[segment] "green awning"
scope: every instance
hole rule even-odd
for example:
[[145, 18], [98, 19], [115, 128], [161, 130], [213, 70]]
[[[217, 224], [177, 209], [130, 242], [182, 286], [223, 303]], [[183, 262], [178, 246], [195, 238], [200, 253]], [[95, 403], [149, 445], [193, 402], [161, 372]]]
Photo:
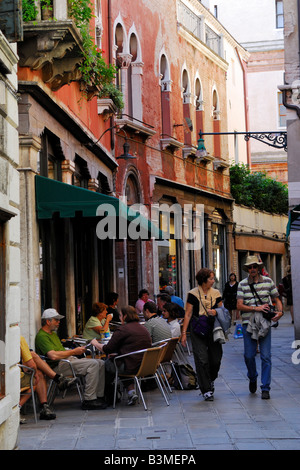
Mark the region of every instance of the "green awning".
[[[51, 219], [54, 214], [58, 214], [61, 218], [72, 218], [79, 214], [85, 217], [94, 217], [98, 216], [103, 217], [110, 217], [116, 222], [116, 215], [120, 223], [120, 218], [124, 220], [127, 228], [128, 224], [135, 221], [139, 230], [142, 232], [141, 239], [148, 239], [152, 237], [157, 239], [161, 238], [161, 232], [158, 227], [145, 217], [137, 213], [131, 214], [130, 207], [126, 205], [118, 198], [91, 191], [87, 189], [71, 185], [37, 175], [36, 174], [35, 179], [36, 205], [37, 215], [38, 219]], [[124, 224], [121, 238], [125, 238]], [[101, 206], [101, 211], [99, 214], [99, 206]], [[120, 225], [116, 224], [119, 231]]]

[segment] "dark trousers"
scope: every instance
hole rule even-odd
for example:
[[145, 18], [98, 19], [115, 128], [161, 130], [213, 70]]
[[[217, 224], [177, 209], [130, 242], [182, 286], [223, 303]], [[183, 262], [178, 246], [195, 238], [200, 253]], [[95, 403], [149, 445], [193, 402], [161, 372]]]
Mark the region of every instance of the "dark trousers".
[[212, 334], [204, 337], [197, 335], [191, 331], [191, 339], [196, 370], [197, 374], [199, 387], [202, 394], [212, 390], [212, 382], [217, 378], [221, 363], [222, 355], [222, 345], [218, 342], [214, 342]]

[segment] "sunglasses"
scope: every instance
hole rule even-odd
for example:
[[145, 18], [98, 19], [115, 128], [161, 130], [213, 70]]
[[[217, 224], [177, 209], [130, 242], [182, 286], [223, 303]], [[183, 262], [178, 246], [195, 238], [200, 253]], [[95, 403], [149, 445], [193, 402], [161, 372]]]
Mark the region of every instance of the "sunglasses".
[[250, 265], [249, 264], [248, 269], [253, 269], [251, 268], [257, 269], [258, 267], [258, 265], [256, 264], [252, 265]]

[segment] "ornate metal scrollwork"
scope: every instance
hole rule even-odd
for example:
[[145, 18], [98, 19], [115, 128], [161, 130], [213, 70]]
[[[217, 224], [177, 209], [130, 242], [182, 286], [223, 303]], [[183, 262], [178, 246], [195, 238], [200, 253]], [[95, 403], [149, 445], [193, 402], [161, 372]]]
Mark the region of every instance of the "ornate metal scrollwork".
[[269, 133], [261, 132], [263, 133], [256, 132], [258, 133], [246, 133], [244, 137], [245, 141], [249, 141], [250, 138], [253, 138], [270, 146], [274, 148], [285, 149], [283, 150], [287, 151], [287, 133], [285, 132], [277, 132]]

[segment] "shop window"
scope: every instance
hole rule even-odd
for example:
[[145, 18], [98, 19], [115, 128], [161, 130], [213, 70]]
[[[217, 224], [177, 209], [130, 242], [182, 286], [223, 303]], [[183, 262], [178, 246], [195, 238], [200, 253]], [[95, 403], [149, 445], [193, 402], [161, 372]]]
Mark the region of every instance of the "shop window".
[[159, 271], [159, 278], [160, 290], [162, 290], [168, 285], [172, 286], [175, 292], [179, 294], [179, 240], [175, 239], [175, 231], [174, 214], [166, 214], [160, 213], [160, 229], [165, 232], [169, 232], [170, 236], [169, 240], [165, 240], [158, 243]]
[[214, 287], [218, 289], [222, 292], [225, 285], [226, 277], [226, 264], [225, 241], [225, 228], [222, 224], [212, 223], [212, 252], [213, 264], [212, 268], [215, 274], [215, 285]]
[[62, 181], [62, 177], [61, 162], [65, 159], [62, 150], [59, 138], [46, 129], [41, 138], [42, 144], [41, 150], [39, 155], [40, 157], [39, 165], [40, 175], [59, 181]]
[[97, 192], [108, 195], [111, 194], [112, 191], [111, 191], [109, 183], [107, 178], [103, 173], [99, 172], [98, 177], [98, 190]]
[[87, 162], [83, 159], [77, 155], [76, 154], [75, 161], [75, 171], [73, 175], [73, 180], [72, 184], [76, 186], [88, 189], [88, 184], [91, 177], [88, 169]]

